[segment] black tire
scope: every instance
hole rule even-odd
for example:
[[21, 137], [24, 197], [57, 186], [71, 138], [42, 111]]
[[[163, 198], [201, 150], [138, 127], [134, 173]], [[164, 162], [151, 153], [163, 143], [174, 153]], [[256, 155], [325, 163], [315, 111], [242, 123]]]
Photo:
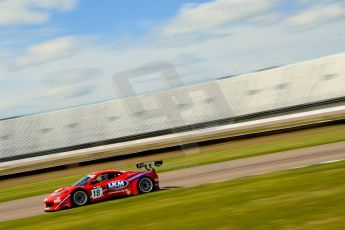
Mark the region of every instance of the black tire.
[[89, 198], [87, 194], [84, 190], [78, 190], [74, 191], [71, 195], [71, 203], [72, 203], [74, 207], [82, 206], [88, 204], [89, 200]]
[[154, 184], [152, 180], [148, 177], [144, 177], [139, 180], [137, 185], [139, 193], [148, 193], [153, 191], [154, 189]]

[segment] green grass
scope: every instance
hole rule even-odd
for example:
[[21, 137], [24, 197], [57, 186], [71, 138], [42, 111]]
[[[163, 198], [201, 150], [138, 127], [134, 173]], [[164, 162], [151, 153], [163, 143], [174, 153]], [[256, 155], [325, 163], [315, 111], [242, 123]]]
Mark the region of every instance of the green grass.
[[[158, 172], [168, 171], [183, 168], [219, 162], [241, 158], [261, 155], [275, 152], [300, 148], [336, 142], [345, 140], [345, 127], [344, 129], [340, 129], [331, 133], [322, 132], [312, 135], [287, 138], [284, 141], [278, 140], [270, 142], [264, 142], [251, 145], [222, 150], [223, 151], [214, 151], [190, 155], [168, 159], [164, 161], [164, 165], [158, 169]], [[13, 186], [5, 186], [0, 188], [0, 202], [8, 201], [32, 196], [50, 193], [60, 187], [70, 185], [79, 179], [83, 175], [72, 175], [72, 176], [57, 178], [38, 182], [34, 182]], [[122, 167], [123, 170], [134, 169], [133, 165]], [[257, 138], [259, 139], [265, 139], [264, 138]]]
[[122, 199], [114, 200], [59, 212], [6, 222], [0, 223], [0, 229], [120, 229], [238, 229], [266, 230], [271, 229], [291, 229], [295, 230], [306, 229], [323, 229], [327, 230], [338, 229], [344, 229], [345, 223], [345, 162], [339, 162], [330, 164], [292, 170], [253, 177], [249, 177], [227, 182], [206, 185], [188, 189], [178, 189], [158, 192], [150, 194]]

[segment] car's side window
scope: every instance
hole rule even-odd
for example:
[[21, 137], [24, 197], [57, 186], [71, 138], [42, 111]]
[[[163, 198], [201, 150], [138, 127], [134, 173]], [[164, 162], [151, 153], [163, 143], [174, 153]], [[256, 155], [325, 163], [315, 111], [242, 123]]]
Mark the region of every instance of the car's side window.
[[119, 176], [121, 174], [117, 173], [108, 173], [108, 180], [111, 180]]
[[96, 178], [93, 182], [93, 184], [95, 184], [106, 181], [116, 178], [118, 175], [119, 177], [119, 173], [106, 173], [102, 174], [96, 177]]
[[107, 178], [107, 174], [102, 174], [98, 176], [97, 176], [93, 182], [94, 184], [102, 182], [107, 180], [108, 176]]

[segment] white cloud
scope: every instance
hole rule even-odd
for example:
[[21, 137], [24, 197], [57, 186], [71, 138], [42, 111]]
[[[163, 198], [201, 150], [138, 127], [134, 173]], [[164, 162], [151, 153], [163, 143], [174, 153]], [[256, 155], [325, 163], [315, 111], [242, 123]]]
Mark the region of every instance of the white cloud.
[[30, 65], [38, 64], [46, 62], [65, 57], [65, 56], [73, 54], [76, 51], [77, 43], [75, 39], [71, 37], [60, 37], [62, 38], [57, 38], [53, 40], [47, 41], [43, 43], [35, 45], [29, 48], [26, 55], [17, 59], [16, 66], [23, 67]]
[[[53, 87], [43, 92], [41, 96], [45, 97], [46, 99], [65, 100], [73, 99], [75, 97], [79, 97], [84, 96], [88, 94], [92, 91], [92, 89], [90, 85], [85, 83], [81, 83], [79, 84], [62, 86], [58, 87]], [[51, 98], [46, 98], [46, 97], [50, 97]]]
[[11, 108], [12, 107], [12, 103], [8, 101], [0, 101], [0, 112], [3, 112]]
[[240, 20], [247, 20], [251, 18], [265, 13], [276, 6], [277, 0], [263, 0], [259, 1], [255, 0], [216, 0], [208, 3], [192, 4], [184, 6], [180, 11], [178, 15], [174, 18], [163, 28], [162, 33], [168, 36], [209, 30], [230, 23], [236, 22]]
[[51, 13], [54, 11], [68, 11], [73, 9], [77, 4], [78, 0], [0, 0], [0, 25], [30, 24], [39, 24], [44, 23], [48, 21]]
[[312, 6], [303, 11], [297, 13], [286, 20], [286, 24], [290, 27], [297, 30], [306, 29], [321, 25], [338, 19], [345, 16], [345, 3], [333, 3], [329, 4], [320, 4]]
[[302, 4], [310, 5], [312, 4], [316, 5], [321, 4], [329, 4], [337, 2], [343, 2], [343, 0], [297, 0], [297, 3]]
[[85, 67], [84, 69], [74, 69], [66, 71], [60, 71], [56, 73], [51, 73], [48, 80], [50, 84], [49, 85], [48, 89], [44, 90], [43, 96], [48, 97], [55, 99], [63, 100], [74, 99], [75, 97], [79, 97], [84, 96], [90, 93], [94, 89], [93, 81], [96, 80], [100, 73], [100, 70], [96, 69], [88, 68]]

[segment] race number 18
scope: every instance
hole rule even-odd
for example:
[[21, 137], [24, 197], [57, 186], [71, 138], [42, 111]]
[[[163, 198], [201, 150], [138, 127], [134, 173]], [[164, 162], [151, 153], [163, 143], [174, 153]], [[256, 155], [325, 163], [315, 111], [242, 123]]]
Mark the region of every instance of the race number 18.
[[92, 196], [93, 199], [101, 197], [103, 194], [103, 192], [101, 187], [97, 187], [91, 190]]

